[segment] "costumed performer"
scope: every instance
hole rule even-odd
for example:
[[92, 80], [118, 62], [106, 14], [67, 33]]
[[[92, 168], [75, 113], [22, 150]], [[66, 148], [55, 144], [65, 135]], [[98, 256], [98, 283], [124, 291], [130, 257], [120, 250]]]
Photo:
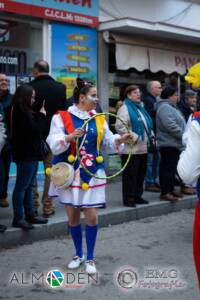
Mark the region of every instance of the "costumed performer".
[[[76, 269], [85, 261], [85, 269], [88, 274], [96, 274], [96, 268], [94, 260], [94, 251], [98, 227], [97, 208], [105, 207], [105, 191], [106, 179], [98, 179], [91, 176], [82, 168], [79, 161], [76, 156], [76, 149], [75, 138], [79, 137], [79, 152], [82, 162], [87, 169], [100, 178], [105, 177], [105, 165], [100, 150], [100, 145], [109, 151], [116, 152], [116, 147], [123, 147], [122, 143], [127, 142], [132, 138], [128, 132], [121, 136], [117, 134], [115, 135], [110, 131], [103, 115], [98, 116], [87, 123], [83, 131], [81, 128], [85, 121], [96, 113], [95, 108], [98, 101], [96, 87], [89, 84], [80, 89], [76, 97], [74, 106], [69, 107], [68, 111], [62, 112], [58, 112], [52, 119], [50, 131], [47, 141], [54, 155], [53, 164], [60, 162], [71, 162], [75, 171], [72, 184], [68, 187], [56, 189], [52, 182], [50, 188], [49, 193], [52, 197], [57, 193], [59, 197], [59, 201], [64, 205], [68, 216], [70, 231], [76, 252], [75, 256], [68, 265], [68, 269]], [[85, 220], [85, 233], [87, 249], [87, 256], [85, 260], [82, 247], [82, 228], [80, 222], [80, 209], [83, 209]]]

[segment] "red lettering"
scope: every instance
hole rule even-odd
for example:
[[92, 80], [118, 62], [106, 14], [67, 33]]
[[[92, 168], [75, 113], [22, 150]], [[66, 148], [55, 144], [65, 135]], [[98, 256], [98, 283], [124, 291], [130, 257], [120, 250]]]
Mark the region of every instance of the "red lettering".
[[195, 64], [196, 60], [197, 59], [193, 58], [189, 57], [188, 60], [188, 66], [186, 67], [190, 67]]
[[72, 2], [75, 6], [76, 5], [80, 4], [80, 0], [72, 0]]
[[187, 64], [187, 60], [186, 57], [183, 57], [182, 60], [182, 66], [186, 67], [187, 68], [188, 68]]
[[90, 2], [93, 0], [81, 0], [83, 1], [79, 0], [56, 0], [54, 1], [59, 1], [60, 3], [64, 2], [69, 4], [70, 3], [75, 4], [73, 5], [77, 5], [81, 4], [82, 6], [83, 7], [88, 6], [86, 7], [91, 8], [92, 3]]
[[175, 56], [175, 65], [178, 66], [181, 64], [181, 58], [179, 56]]
[[89, 9], [90, 7], [91, 9], [91, 0], [82, 0], [82, 5], [83, 7], [87, 5]]

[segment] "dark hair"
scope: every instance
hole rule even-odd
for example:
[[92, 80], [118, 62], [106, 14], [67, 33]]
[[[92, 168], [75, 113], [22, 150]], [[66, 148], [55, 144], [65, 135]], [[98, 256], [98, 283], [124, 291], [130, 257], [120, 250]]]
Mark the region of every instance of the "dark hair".
[[84, 77], [83, 79], [78, 77], [76, 80], [77, 81], [77, 85], [74, 90], [73, 95], [74, 99], [74, 103], [78, 104], [79, 102], [79, 98], [81, 94], [85, 95], [89, 92], [90, 88], [95, 87], [95, 86], [92, 82], [84, 80]]
[[177, 88], [172, 86], [168, 86], [164, 88], [162, 92], [160, 97], [163, 99], [167, 99], [172, 96], [176, 93], [177, 93]]
[[48, 62], [42, 59], [38, 60], [35, 62], [33, 67], [39, 72], [44, 73], [42, 72], [46, 73], [49, 73], [49, 66]]
[[32, 115], [33, 111], [32, 112], [31, 100], [34, 89], [29, 85], [25, 84], [23, 84], [17, 88], [15, 93], [13, 97], [13, 103], [14, 107], [18, 107], [21, 111], [30, 115]]
[[132, 93], [130, 92], [137, 90], [135, 89], [139, 89], [139, 86], [135, 85], [131, 85], [127, 86], [124, 93], [124, 97], [127, 98], [128, 96], [128, 94]]

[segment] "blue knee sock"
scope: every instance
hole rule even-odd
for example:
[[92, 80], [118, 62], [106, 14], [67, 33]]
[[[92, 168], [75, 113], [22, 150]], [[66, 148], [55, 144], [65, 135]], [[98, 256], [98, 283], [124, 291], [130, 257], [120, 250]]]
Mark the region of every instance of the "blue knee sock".
[[69, 226], [70, 231], [73, 241], [76, 251], [76, 255], [80, 257], [84, 256], [83, 255], [82, 246], [82, 227], [80, 223], [79, 225], [75, 226]]
[[87, 260], [93, 260], [94, 256], [93, 256], [96, 240], [97, 233], [98, 229], [98, 225], [92, 226], [86, 225], [85, 228], [86, 243], [87, 247]]

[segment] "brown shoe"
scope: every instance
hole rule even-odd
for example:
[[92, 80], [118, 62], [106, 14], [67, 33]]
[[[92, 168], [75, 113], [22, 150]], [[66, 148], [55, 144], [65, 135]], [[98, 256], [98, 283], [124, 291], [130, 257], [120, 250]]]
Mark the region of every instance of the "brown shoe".
[[191, 187], [182, 187], [181, 189], [181, 193], [188, 195], [195, 195], [196, 193], [195, 189]]
[[43, 212], [42, 216], [45, 218], [48, 218], [55, 214], [55, 210], [50, 210], [52, 211], [47, 211]]
[[154, 192], [160, 192], [161, 191], [159, 187], [155, 185], [149, 185], [145, 187], [145, 191]]
[[7, 198], [3, 198], [1, 199], [0, 200], [0, 207], [7, 208], [5, 207], [9, 207], [9, 202], [8, 204]]
[[169, 194], [160, 195], [160, 200], [163, 201], [171, 201], [172, 202], [177, 201], [180, 199], [178, 197], [172, 196], [174, 195], [167, 193]]
[[179, 193], [174, 191], [174, 192], [171, 193], [172, 195], [178, 198], [183, 198], [183, 197], [182, 193]]
[[46, 198], [42, 200], [43, 206], [43, 216], [45, 217], [49, 217], [55, 213], [54, 206], [53, 207], [53, 202], [52, 198], [48, 197], [50, 198]]

